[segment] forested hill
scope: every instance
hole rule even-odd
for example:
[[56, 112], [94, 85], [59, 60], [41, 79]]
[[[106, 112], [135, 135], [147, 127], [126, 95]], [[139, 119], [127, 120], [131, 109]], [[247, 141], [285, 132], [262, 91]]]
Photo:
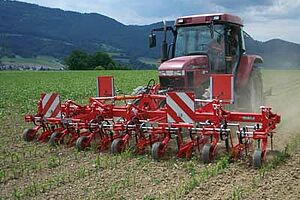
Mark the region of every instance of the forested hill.
[[[95, 13], [79, 13], [50, 8], [42, 7], [37, 5], [14, 1], [0, 0], [0, 56], [7, 55], [19, 55], [25, 57], [31, 57], [41, 55], [47, 55], [62, 58], [75, 49], [81, 49], [89, 52], [100, 51], [105, 51], [111, 53], [115, 59], [126, 60], [126, 62], [135, 63], [140, 57], [153, 58], [159, 58], [159, 49], [148, 49], [148, 35], [151, 29], [158, 26], [158, 23], [150, 25], [140, 26], [125, 25], [111, 18]], [[249, 53], [255, 53], [260, 55], [264, 58], [266, 67], [300, 67], [300, 45], [276, 39], [265, 42], [260, 42], [248, 37], [247, 44]]]

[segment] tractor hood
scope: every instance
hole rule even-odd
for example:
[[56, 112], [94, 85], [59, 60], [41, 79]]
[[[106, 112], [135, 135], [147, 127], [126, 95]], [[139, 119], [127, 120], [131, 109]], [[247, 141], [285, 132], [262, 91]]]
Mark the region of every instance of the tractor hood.
[[194, 56], [189, 56], [177, 57], [164, 62], [160, 65], [159, 70], [159, 71], [178, 70], [186, 70], [199, 69], [203, 69], [208, 68], [208, 57], [205, 55], [192, 55]]

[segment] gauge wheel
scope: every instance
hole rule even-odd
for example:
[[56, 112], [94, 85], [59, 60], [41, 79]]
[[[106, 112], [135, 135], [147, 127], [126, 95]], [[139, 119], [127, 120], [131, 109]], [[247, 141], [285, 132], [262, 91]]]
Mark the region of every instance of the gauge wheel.
[[56, 131], [52, 133], [48, 142], [49, 142], [50, 146], [56, 146], [58, 144], [58, 140], [60, 133], [61, 132]]
[[202, 159], [204, 164], [207, 164], [212, 162], [214, 158], [213, 155], [213, 149], [211, 144], [205, 144], [202, 149]]
[[88, 139], [88, 137], [86, 136], [81, 136], [76, 140], [76, 144], [75, 145], [77, 149], [78, 150], [80, 151], [85, 149], [85, 148], [89, 146]]
[[117, 138], [114, 140], [113, 141], [111, 145], [111, 153], [113, 154], [117, 154], [121, 153], [124, 149], [124, 142], [121, 138]]
[[253, 157], [253, 163], [252, 163], [254, 168], [256, 168], [256, 169], [261, 167], [262, 163], [262, 151], [260, 149], [256, 149], [254, 152]]
[[23, 137], [24, 141], [31, 141], [35, 138], [36, 132], [34, 129], [25, 129], [23, 132]]
[[163, 146], [162, 142], [156, 142], [152, 145], [151, 154], [151, 155], [153, 159], [158, 161], [159, 160], [163, 157], [164, 153], [163, 150]]

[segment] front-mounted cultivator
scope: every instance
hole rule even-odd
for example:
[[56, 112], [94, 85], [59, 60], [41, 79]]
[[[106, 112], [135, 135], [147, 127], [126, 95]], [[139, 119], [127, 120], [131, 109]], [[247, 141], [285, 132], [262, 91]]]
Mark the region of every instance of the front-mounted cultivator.
[[224, 106], [232, 101], [232, 90], [225, 89], [221, 91], [219, 84], [232, 78], [228, 75], [211, 75], [211, 82], [211, 95], [221, 97], [203, 100], [195, 98], [194, 92], [164, 92], [152, 81], [133, 95], [115, 96], [114, 92], [113, 77], [98, 77], [98, 97], [90, 97], [89, 105], [80, 105], [70, 100], [61, 103], [59, 94], [54, 93], [42, 94], [38, 104], [38, 114], [25, 116], [25, 121], [34, 123], [35, 127], [31, 129], [25, 129], [23, 133], [24, 140], [29, 141], [36, 139], [41, 142], [48, 141], [51, 145], [64, 144], [71, 146], [75, 145], [80, 151], [94, 143], [100, 151], [109, 151], [114, 154], [120, 153], [130, 146], [134, 146], [135, 152], [141, 154], [150, 149], [153, 159], [160, 160], [164, 155], [168, 147], [175, 147], [169, 144], [171, 140], [175, 140], [177, 145], [177, 157], [189, 158], [195, 152], [199, 152], [204, 163], [212, 162], [216, 156], [218, 149], [225, 149], [234, 158], [239, 158], [243, 155], [253, 153], [253, 167], [259, 167], [266, 158], [267, 149], [270, 137], [272, 145], [272, 139], [276, 126], [280, 121], [280, 116], [272, 112], [270, 107], [261, 107], [259, 113], [235, 112], [226, 110]]

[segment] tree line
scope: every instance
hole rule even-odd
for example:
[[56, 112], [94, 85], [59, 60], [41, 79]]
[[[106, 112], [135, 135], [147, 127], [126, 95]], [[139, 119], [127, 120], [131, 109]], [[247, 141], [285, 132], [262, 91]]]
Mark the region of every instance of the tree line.
[[107, 53], [103, 52], [97, 52], [90, 54], [87, 53], [81, 50], [76, 50], [72, 52], [71, 53], [71, 54], [64, 59], [65, 65], [67, 65], [69, 70], [126, 70], [130, 69], [129, 67], [113, 61], [112, 59]]

